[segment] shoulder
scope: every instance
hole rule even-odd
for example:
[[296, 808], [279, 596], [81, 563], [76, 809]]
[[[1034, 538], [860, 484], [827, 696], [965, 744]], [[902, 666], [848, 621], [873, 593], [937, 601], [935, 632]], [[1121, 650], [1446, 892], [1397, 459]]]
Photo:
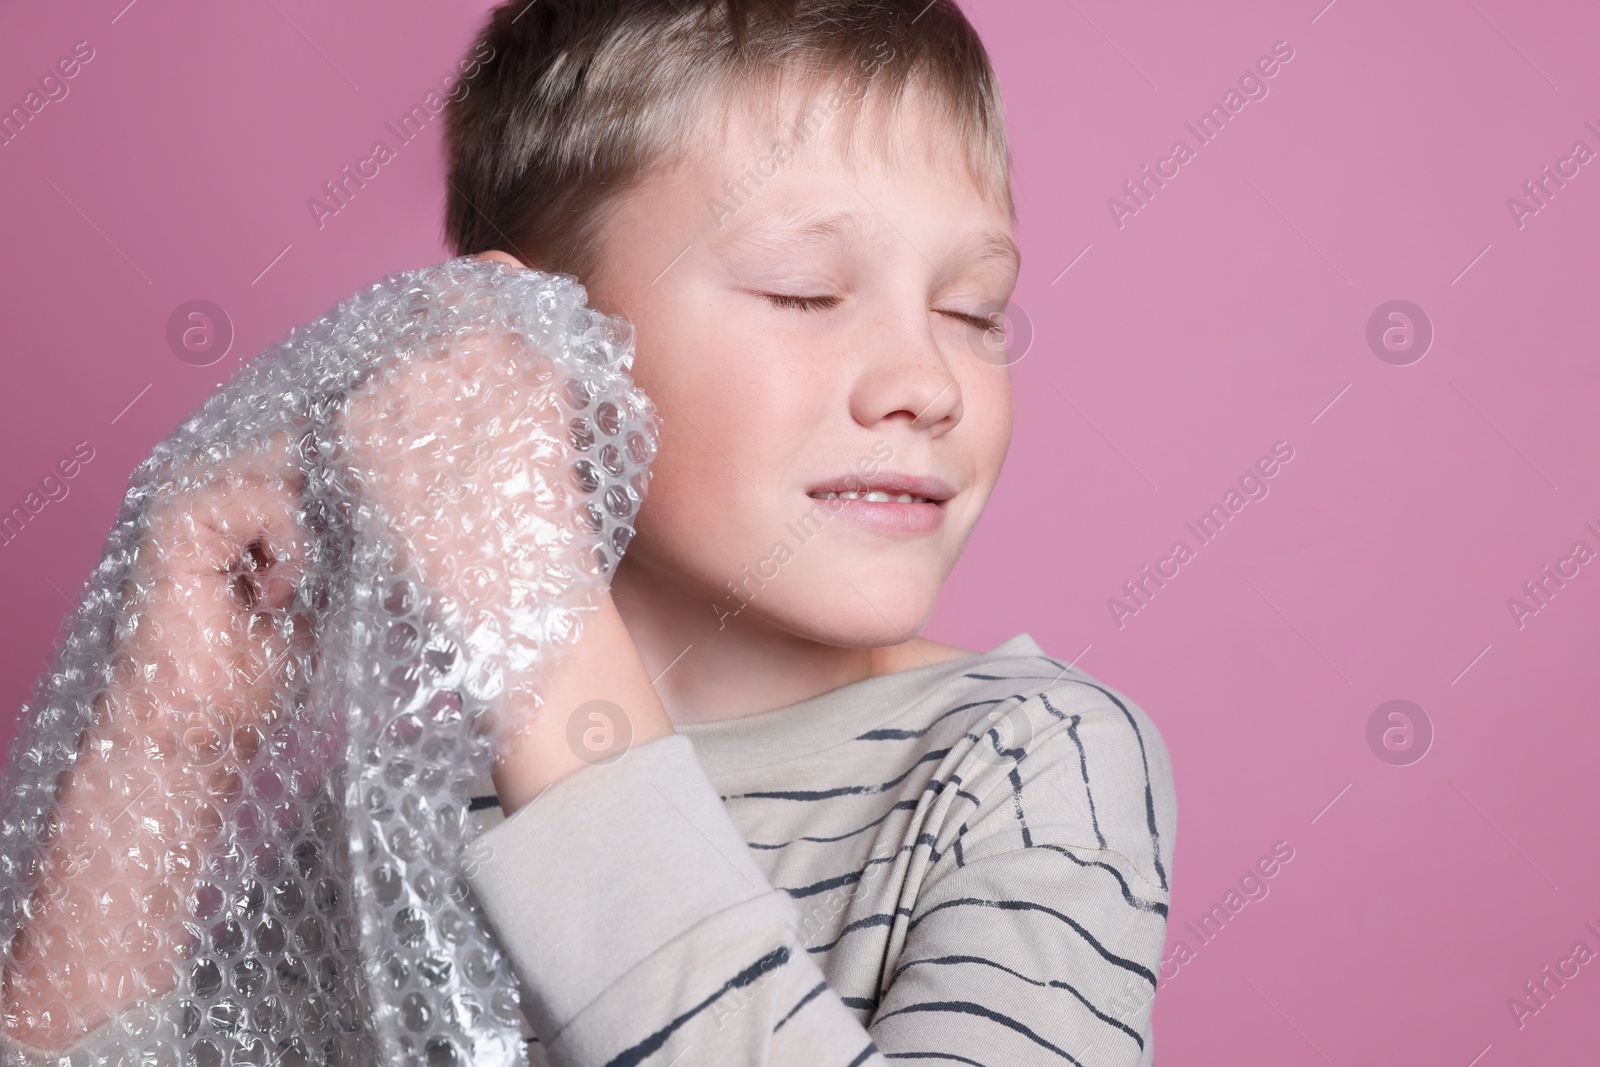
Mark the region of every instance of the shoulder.
[[1164, 739], [1156, 723], [1140, 705], [1119, 690], [1075, 669], [1068, 677], [1069, 685], [1038, 694], [1043, 712], [1063, 724], [1048, 762], [1053, 763], [1068, 795], [1078, 797], [1105, 841], [1116, 840], [1146, 877], [1167, 889], [1176, 830], [1177, 802], [1172, 765]]
[[1074, 667], [1056, 684], [1035, 694], [1042, 713], [1033, 717], [1047, 725], [1051, 720], [1062, 725], [1081, 761], [1096, 764], [1102, 776], [1120, 775], [1158, 800], [1171, 799], [1175, 791], [1170, 757], [1159, 727], [1146, 711], [1124, 692]]
[[1037, 738], [1039, 752], [1059, 755], [1064, 748], [1079, 749], [1078, 742], [1090, 737], [1096, 744], [1101, 758], [1117, 764], [1149, 769], [1152, 789], [1171, 788], [1172, 772], [1167, 748], [1157, 725], [1140, 705], [1121, 690], [1099, 680], [1075, 664], [1048, 654], [1025, 635], [1020, 635], [988, 655], [963, 666], [961, 672], [962, 696], [1006, 701], [1026, 711], [1015, 725], [1025, 728], [1026, 735], [1012, 739], [1025, 748]]
[[1028, 641], [1025, 649], [963, 665], [944, 701], [954, 774], [979, 805], [962, 821], [961, 838], [971, 854], [1048, 842], [1080, 852], [1105, 851], [1122, 854], [1134, 874], [1162, 890], [1168, 889], [1176, 827], [1176, 797], [1170, 757], [1158, 726], [1132, 698], [1077, 667], [1050, 656]]

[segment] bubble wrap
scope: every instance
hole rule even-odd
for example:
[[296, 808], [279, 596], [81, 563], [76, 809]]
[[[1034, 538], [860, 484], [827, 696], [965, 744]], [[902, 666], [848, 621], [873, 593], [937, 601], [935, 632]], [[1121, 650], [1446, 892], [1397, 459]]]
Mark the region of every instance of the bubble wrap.
[[631, 382], [632, 328], [590, 309], [575, 279], [463, 257], [375, 282], [254, 359], [142, 462], [55, 660], [25, 710], [0, 793], [0, 917], [5, 947], [5, 1058], [12, 1063], [501, 1065], [526, 1063], [517, 981], [465, 882], [480, 824], [467, 795], [505, 741], [535, 714], [545, 668], [569, 651], [629, 540], [656, 446], [656, 412]]

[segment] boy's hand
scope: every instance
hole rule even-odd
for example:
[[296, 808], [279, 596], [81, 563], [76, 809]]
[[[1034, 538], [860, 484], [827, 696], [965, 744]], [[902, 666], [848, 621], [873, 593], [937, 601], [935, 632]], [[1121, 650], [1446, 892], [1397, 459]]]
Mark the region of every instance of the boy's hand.
[[454, 602], [471, 626], [486, 614], [502, 622], [511, 611], [536, 608], [548, 547], [577, 541], [569, 499], [570, 471], [575, 457], [550, 388], [557, 371], [548, 357], [505, 336], [477, 333], [387, 368], [352, 397], [344, 416], [343, 434], [353, 466], [364, 480], [363, 495], [379, 510], [419, 576], [432, 591]]
[[507, 679], [507, 713], [517, 729], [505, 735], [495, 778], [503, 810], [508, 815], [561, 778], [592, 764], [593, 756], [570, 738], [584, 736], [583, 705], [600, 699], [615, 707], [598, 713], [624, 719], [611, 725], [640, 744], [673, 731], [636, 648], [607, 591], [583, 618], [581, 637], [559, 664], [533, 667], [533, 615], [541, 600], [549, 547], [565, 544], [579, 558], [594, 535], [582, 529], [570, 489], [574, 464], [579, 458], [549, 387], [556, 370], [547, 357], [506, 337], [479, 336], [417, 358], [352, 398], [346, 430], [358, 468], [373, 472], [366, 491], [406, 547], [410, 560], [431, 590], [455, 602], [468, 629], [486, 625], [505, 636], [512, 668]]

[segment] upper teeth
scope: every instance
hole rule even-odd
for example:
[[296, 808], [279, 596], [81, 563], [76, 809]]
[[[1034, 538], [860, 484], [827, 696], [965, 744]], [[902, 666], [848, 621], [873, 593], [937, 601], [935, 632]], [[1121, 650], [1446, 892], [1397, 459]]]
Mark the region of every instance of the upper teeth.
[[814, 498], [825, 499], [857, 499], [875, 502], [898, 502], [902, 503], [925, 502], [932, 502], [927, 498], [907, 493], [903, 493], [895, 495], [881, 491], [860, 492], [856, 491], [842, 492], [834, 492], [830, 491], [811, 494]]

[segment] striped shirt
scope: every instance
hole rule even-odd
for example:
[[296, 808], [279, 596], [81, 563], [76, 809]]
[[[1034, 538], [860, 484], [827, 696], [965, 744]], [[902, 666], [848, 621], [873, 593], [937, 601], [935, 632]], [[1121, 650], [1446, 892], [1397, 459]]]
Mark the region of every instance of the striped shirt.
[[1019, 634], [989, 652], [866, 679], [777, 710], [726, 721], [677, 725], [677, 732], [560, 781], [509, 819], [500, 817], [489, 778], [479, 782], [482, 862], [467, 878], [521, 981], [531, 1063], [553, 1065], [751, 1065], [833, 1067], [923, 1062], [1004, 1067], [1148, 1065], [1154, 1061], [1151, 1016], [1168, 910], [1177, 806], [1168, 754], [1153, 721], [1122, 694], [1047, 656], [1028, 634]]

